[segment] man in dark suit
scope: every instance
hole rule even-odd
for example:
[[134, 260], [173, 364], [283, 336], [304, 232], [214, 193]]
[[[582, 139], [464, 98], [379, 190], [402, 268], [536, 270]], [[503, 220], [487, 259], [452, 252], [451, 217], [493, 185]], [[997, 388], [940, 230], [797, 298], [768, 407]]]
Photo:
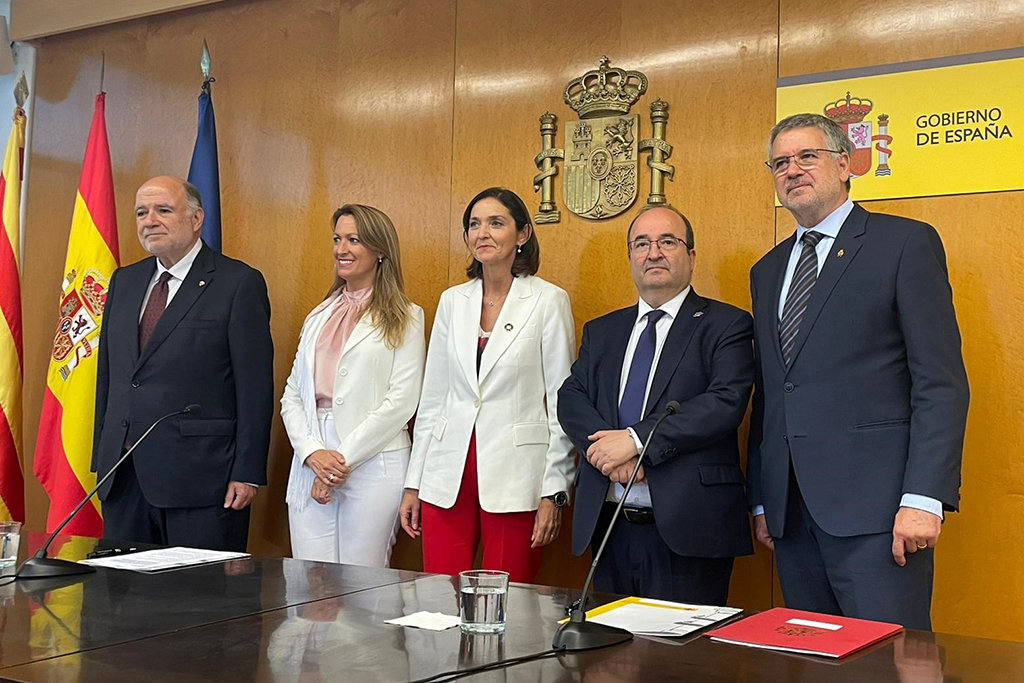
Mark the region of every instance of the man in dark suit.
[[968, 403], [968, 388], [942, 243], [933, 227], [913, 220], [869, 212], [849, 201], [851, 142], [836, 122], [814, 113], [785, 118], [772, 130], [767, 151], [777, 196], [798, 222], [797, 232], [763, 257], [751, 270], [757, 376], [748, 453], [749, 488], [757, 539], [775, 551], [785, 601], [790, 607], [900, 623], [910, 628], [929, 629], [934, 550], [944, 511], [957, 509], [962, 448]]
[[199, 193], [193, 185], [177, 178], [159, 177], [146, 182], [137, 192], [135, 210], [139, 241], [153, 257], [116, 270], [111, 279], [100, 340], [92, 469], [101, 477], [157, 418], [193, 403], [202, 405], [198, 415], [175, 417], [159, 425], [101, 490], [106, 538], [219, 549], [246, 550], [250, 503], [259, 485], [265, 483], [270, 426], [273, 412], [272, 344], [269, 327], [270, 308], [265, 282], [259, 271], [211, 250], [200, 241], [203, 215]]
[[744, 480], [739, 465], [737, 430], [746, 410], [753, 379], [751, 316], [735, 307], [700, 296], [689, 287], [696, 256], [691, 225], [681, 213], [668, 206], [648, 206], [634, 220], [626, 236], [631, 274], [639, 294], [639, 304], [606, 315], [585, 324], [579, 356], [558, 394], [558, 416], [563, 429], [581, 454], [573, 526], [573, 553], [581, 555], [589, 545], [596, 552], [644, 443], [669, 401], [679, 401], [680, 411], [667, 419], [656, 433], [640, 471], [596, 573], [595, 587], [599, 590], [705, 604], [725, 604], [734, 557], [752, 553], [749, 522], [744, 503]]

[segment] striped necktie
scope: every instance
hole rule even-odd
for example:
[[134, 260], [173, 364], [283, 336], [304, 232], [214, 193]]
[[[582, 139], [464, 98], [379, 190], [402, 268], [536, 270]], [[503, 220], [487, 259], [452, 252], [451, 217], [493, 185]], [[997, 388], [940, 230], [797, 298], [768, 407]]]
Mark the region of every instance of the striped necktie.
[[788, 368], [791, 361], [791, 356], [802, 319], [818, 274], [818, 264], [816, 246], [825, 235], [815, 231], [806, 231], [802, 238], [802, 250], [791, 281], [779, 327], [779, 338], [783, 358]]

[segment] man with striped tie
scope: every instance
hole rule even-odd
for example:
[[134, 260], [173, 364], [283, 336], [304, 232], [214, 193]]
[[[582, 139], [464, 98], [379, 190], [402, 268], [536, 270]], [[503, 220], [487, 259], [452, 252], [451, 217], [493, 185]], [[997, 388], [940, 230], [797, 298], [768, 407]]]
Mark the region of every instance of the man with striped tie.
[[958, 507], [961, 458], [968, 402], [968, 387], [942, 243], [934, 227], [914, 220], [869, 212], [849, 200], [851, 143], [836, 122], [817, 114], [796, 114], [780, 121], [770, 132], [767, 163], [780, 202], [796, 218], [797, 232], [770, 251], [750, 270], [757, 370], [748, 453], [749, 488], [756, 539], [774, 550], [787, 607], [893, 622], [929, 630], [934, 552], [944, 513]]

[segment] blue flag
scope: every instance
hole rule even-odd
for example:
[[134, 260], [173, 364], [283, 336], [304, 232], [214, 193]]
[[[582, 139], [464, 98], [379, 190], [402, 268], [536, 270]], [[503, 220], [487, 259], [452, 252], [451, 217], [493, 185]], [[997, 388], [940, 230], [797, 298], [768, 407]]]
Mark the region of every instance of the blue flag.
[[202, 229], [202, 239], [212, 249], [218, 252], [222, 251], [219, 172], [215, 118], [210, 86], [213, 79], [206, 79], [203, 84], [198, 100], [198, 131], [187, 180], [198, 188], [201, 194], [205, 217]]

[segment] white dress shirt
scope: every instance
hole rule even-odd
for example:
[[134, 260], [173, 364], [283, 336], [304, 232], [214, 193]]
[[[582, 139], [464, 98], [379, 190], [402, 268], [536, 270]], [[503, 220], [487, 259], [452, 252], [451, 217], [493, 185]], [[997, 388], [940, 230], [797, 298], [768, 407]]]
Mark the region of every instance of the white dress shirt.
[[[824, 235], [816, 246], [819, 276], [829, 253], [842, 226], [854, 208], [854, 203], [849, 198], [817, 225], [810, 228], [798, 225], [795, 240], [787, 266], [782, 287], [782, 291], [778, 305], [778, 315], [781, 322], [786, 299], [803, 246], [801, 241], [804, 234], [811, 229]], [[902, 496], [900, 505], [929, 512], [943, 519], [942, 503], [935, 499], [917, 494], [907, 493]], [[763, 506], [755, 506], [752, 513], [756, 516], [764, 514]]]
[[[646, 414], [649, 390], [656, 371], [662, 350], [673, 322], [692, 287], [687, 286], [683, 291], [658, 308], [665, 313], [656, 323], [656, 346], [651, 368], [644, 394], [642, 414]], [[640, 297], [638, 304], [637, 317], [626, 348], [620, 380], [619, 402], [621, 402], [633, 357], [641, 335], [648, 324], [647, 314], [654, 309]], [[644, 482], [634, 482], [626, 504], [633, 507], [652, 507], [649, 486]], [[608, 500], [618, 502], [626, 490], [622, 484], [612, 483], [609, 488]], [[627, 428], [635, 443], [638, 453], [642, 450], [643, 444], [639, 437], [631, 428]]]
[[163, 272], [168, 272], [171, 276], [167, 283], [168, 287], [168, 294], [165, 308], [169, 305], [192, 266], [202, 246], [202, 240], [197, 240], [189, 252], [169, 269], [163, 266], [158, 257], [156, 261], [156, 270], [145, 295], [139, 314], [140, 323], [152, 291]]

